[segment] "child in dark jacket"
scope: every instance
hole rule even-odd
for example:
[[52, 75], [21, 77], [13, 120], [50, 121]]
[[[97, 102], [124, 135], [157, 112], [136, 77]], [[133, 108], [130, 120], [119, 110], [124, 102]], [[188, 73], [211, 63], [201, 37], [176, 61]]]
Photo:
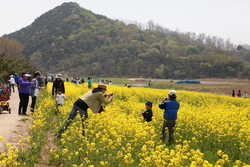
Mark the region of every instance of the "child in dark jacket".
[[152, 111], [152, 102], [151, 101], [147, 101], [145, 104], [146, 110], [142, 110], [142, 114], [144, 119], [144, 121], [148, 122], [152, 121], [153, 112]]

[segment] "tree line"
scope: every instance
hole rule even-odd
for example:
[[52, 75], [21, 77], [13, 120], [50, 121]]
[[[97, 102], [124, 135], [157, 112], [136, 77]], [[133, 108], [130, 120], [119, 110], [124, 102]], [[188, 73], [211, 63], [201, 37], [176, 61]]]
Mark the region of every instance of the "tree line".
[[20, 57], [21, 52], [23, 49], [23, 45], [16, 40], [11, 40], [6, 37], [1, 37], [0, 40], [0, 83], [8, 83], [9, 78], [10, 80], [10, 75], [14, 75], [16, 72], [20, 77], [21, 72], [24, 71], [28, 71], [33, 72], [39, 69], [36, 68], [36, 67], [29, 62], [23, 58]]

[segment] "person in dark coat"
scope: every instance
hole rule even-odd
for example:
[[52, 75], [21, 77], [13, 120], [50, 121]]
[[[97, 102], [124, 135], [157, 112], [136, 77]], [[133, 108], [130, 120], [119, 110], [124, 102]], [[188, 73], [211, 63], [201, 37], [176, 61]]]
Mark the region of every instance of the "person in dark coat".
[[52, 90], [52, 95], [53, 97], [56, 93], [58, 88], [60, 88], [63, 94], [65, 94], [65, 90], [64, 81], [62, 79], [62, 75], [61, 74], [57, 74], [56, 77], [57, 78], [53, 81]]
[[241, 97], [241, 91], [239, 90], [237, 94], [238, 97]]
[[232, 90], [232, 97], [235, 97], [235, 90]]
[[142, 110], [142, 115], [144, 119], [144, 121], [148, 122], [152, 121], [153, 112], [152, 111], [152, 102], [151, 101], [147, 101], [145, 104], [146, 110]]

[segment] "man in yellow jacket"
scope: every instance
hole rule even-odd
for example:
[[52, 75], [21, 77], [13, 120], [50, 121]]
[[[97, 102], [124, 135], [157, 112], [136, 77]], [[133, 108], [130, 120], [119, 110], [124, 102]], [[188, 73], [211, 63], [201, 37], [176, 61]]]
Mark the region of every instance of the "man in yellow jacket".
[[[65, 131], [77, 114], [77, 111], [79, 111], [82, 121], [82, 129], [83, 127], [82, 135], [84, 135], [84, 120], [89, 117], [88, 116], [87, 109], [89, 108], [95, 113], [99, 113], [103, 111], [102, 104], [102, 103], [107, 104], [111, 103], [114, 97], [113, 94], [106, 94], [104, 93], [108, 90], [107, 89], [106, 85], [102, 84], [99, 84], [98, 87], [88, 92], [81, 97], [77, 100], [75, 102], [67, 119], [64, 123], [59, 131], [56, 136], [58, 138], [60, 138], [62, 133]], [[106, 100], [105, 97], [109, 97], [109, 100]]]

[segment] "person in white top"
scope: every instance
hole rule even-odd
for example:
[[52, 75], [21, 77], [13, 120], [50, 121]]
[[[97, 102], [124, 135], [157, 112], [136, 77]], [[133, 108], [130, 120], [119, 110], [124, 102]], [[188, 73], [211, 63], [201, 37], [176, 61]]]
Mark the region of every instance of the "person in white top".
[[38, 80], [37, 80], [40, 76], [41, 75], [40, 72], [35, 72], [33, 76], [32, 81], [33, 85], [32, 83], [31, 86], [30, 95], [32, 99], [31, 108], [31, 113], [34, 113], [35, 110], [36, 98], [40, 89], [42, 89], [39, 85]]
[[58, 107], [63, 105], [64, 101], [64, 99], [67, 97], [61, 92], [63, 91], [59, 88], [57, 89], [56, 100], [56, 113], [57, 115], [59, 111], [58, 108]]
[[9, 87], [11, 93], [11, 87], [14, 93], [15, 91], [14, 87], [16, 83], [14, 78], [12, 74], [10, 77], [9, 83], [10, 81], [10, 89]]

